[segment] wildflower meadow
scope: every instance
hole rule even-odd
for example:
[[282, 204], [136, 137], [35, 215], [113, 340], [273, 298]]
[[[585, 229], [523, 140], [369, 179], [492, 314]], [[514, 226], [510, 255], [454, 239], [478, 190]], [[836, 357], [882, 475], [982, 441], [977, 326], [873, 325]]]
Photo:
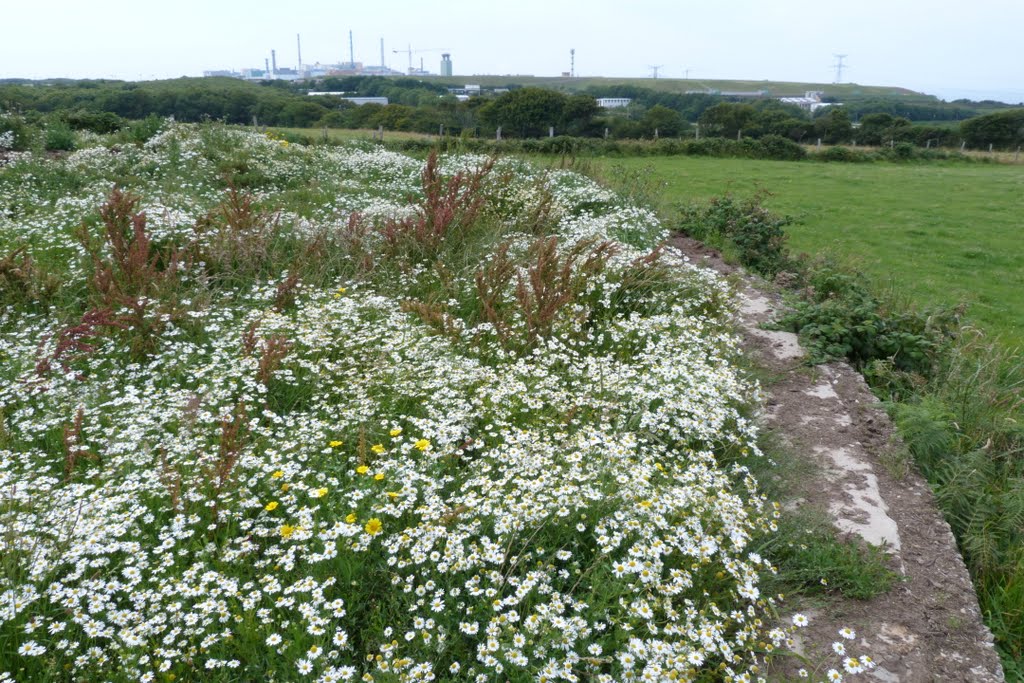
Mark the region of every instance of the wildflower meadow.
[[[65, 156], [11, 155], [0, 169], [0, 681], [750, 681], [765, 676], [765, 659], [789, 649], [803, 616], [782, 616], [778, 598], [760, 589], [772, 563], [751, 548], [775, 531], [778, 510], [738, 460], [757, 453], [757, 385], [739, 370], [728, 283], [661, 245], [668, 234], [655, 217], [580, 175], [505, 159], [450, 155], [417, 159], [372, 147], [303, 146], [250, 130], [168, 123], [143, 145], [101, 140]], [[850, 654], [826, 675], [833, 680], [868, 669], [871, 659]]]

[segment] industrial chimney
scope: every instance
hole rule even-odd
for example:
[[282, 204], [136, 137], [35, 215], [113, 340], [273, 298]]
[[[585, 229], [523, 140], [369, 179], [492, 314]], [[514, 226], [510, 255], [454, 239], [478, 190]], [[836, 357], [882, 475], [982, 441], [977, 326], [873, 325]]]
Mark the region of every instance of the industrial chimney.
[[272, 74], [276, 74], [277, 69], [276, 64], [276, 50], [272, 49], [271, 54], [271, 58]]

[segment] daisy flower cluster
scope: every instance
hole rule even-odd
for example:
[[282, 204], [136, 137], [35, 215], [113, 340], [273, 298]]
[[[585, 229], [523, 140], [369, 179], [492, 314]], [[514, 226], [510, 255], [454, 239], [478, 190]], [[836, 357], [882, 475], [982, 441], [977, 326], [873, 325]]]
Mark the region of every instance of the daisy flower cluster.
[[[778, 513], [731, 455], [757, 453], [751, 407], [757, 389], [736, 370], [728, 288], [722, 279], [656, 247], [666, 233], [651, 213], [621, 204], [606, 190], [579, 175], [542, 172], [515, 160], [497, 162], [486, 179], [487, 209], [429, 261], [386, 262], [378, 226], [418, 215], [424, 162], [386, 151], [300, 146], [246, 130], [169, 124], [145, 145], [86, 149], [62, 159], [26, 159], [0, 172], [0, 254], [25, 244], [39, 271], [59, 272], [63, 288], [47, 302], [0, 302], [0, 640], [0, 680], [573, 681], [754, 680], [764, 675], [765, 642], [784, 648], [790, 629], [773, 628], [775, 599], [760, 588], [772, 564], [751, 549], [753, 541], [773, 533]], [[151, 304], [153, 338], [140, 347], [130, 324], [66, 313], [76, 300], [87, 310], [91, 262], [73, 234], [98, 226], [97, 210], [115, 182], [140, 196], [154, 244], [187, 246], [235, 187], [243, 186], [291, 232], [311, 243], [343, 234], [363, 215], [366, 250], [378, 259], [371, 271], [341, 246], [329, 286], [289, 280], [288, 265], [218, 290], [200, 260], [186, 263], [172, 307]], [[445, 176], [488, 168], [487, 159], [456, 157], [440, 160]], [[555, 271], [532, 264], [540, 240], [553, 240], [562, 256]], [[479, 284], [487, 267], [508, 263], [508, 276]], [[435, 309], [450, 323], [443, 334], [423, 316]], [[560, 307], [544, 308], [555, 284], [566, 298]]]

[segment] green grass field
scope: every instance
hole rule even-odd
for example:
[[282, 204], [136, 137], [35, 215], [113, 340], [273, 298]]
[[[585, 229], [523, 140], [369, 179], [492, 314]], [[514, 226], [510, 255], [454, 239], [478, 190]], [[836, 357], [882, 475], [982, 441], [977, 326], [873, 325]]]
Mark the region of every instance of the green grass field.
[[637, 174], [665, 184], [663, 195], [669, 203], [697, 201], [730, 192], [746, 196], [761, 188], [772, 193], [766, 206], [799, 219], [789, 230], [791, 249], [812, 254], [831, 252], [856, 264], [882, 284], [922, 306], [967, 303], [969, 316], [980, 326], [1015, 345], [1024, 341], [1024, 168], [997, 164], [831, 164], [680, 157], [666, 158], [632, 158], [602, 161], [600, 168], [608, 176]]

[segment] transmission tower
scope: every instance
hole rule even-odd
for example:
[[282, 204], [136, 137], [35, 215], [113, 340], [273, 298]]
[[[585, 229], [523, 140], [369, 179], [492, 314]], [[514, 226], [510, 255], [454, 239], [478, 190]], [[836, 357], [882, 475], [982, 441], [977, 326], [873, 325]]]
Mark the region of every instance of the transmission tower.
[[652, 75], [653, 79], [658, 79], [658, 70], [665, 65], [649, 65], [648, 68], [652, 70]]
[[570, 66], [570, 77], [573, 78], [575, 77], [575, 69], [574, 65], [575, 61], [575, 49], [571, 47], [570, 52], [571, 63]]
[[843, 60], [849, 55], [843, 54], [833, 54], [837, 61], [834, 65], [835, 71], [835, 83], [838, 84], [842, 82], [842, 73], [844, 66]]

